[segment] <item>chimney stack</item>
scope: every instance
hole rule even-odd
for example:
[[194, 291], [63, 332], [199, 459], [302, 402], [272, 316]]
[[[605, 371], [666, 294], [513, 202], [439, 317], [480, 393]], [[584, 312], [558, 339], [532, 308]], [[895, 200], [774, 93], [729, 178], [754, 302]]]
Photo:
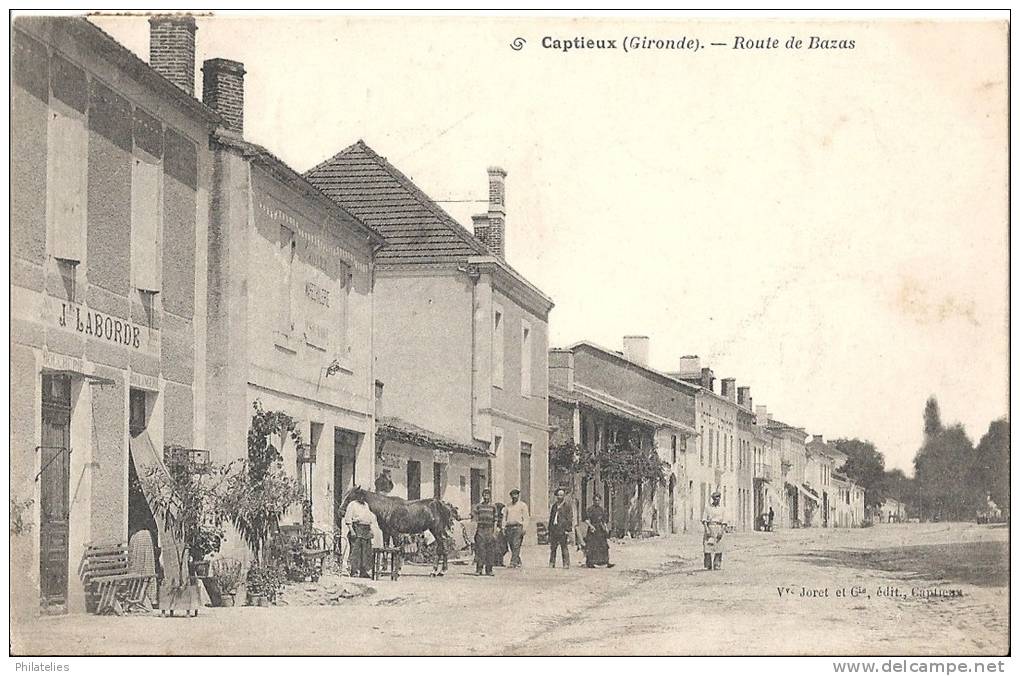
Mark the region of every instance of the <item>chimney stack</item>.
[[766, 405], [760, 405], [755, 407], [756, 425], [762, 426], [766, 425], [769, 418]]
[[647, 366], [649, 357], [650, 339], [648, 336], [629, 335], [623, 337], [624, 357], [643, 366]]
[[736, 382], [735, 378], [725, 378], [721, 380], [721, 396], [731, 401], [736, 401]]
[[203, 102], [222, 116], [227, 129], [243, 136], [244, 77], [245, 71], [242, 63], [226, 59], [217, 58], [204, 61], [203, 67]]
[[679, 376], [684, 379], [691, 377], [700, 380], [701, 368], [700, 363], [700, 359], [698, 355], [685, 355], [680, 358], [679, 371]]
[[188, 15], [156, 15], [149, 18], [150, 28], [150, 40], [149, 63], [154, 70], [191, 96], [195, 94], [195, 35], [197, 28], [195, 17]]
[[813, 435], [812, 441], [821, 444], [825, 443], [824, 442], [823, 437], [824, 436], [819, 434], [817, 435]]
[[562, 349], [549, 349], [549, 382], [562, 388], [569, 392], [574, 391], [574, 355], [570, 350]]
[[748, 410], [752, 410], [750, 392], [750, 387], [745, 386], [737, 388], [737, 401], [738, 405]]
[[505, 179], [508, 173], [500, 167], [488, 167], [489, 185], [489, 200], [487, 213], [473, 216], [473, 227], [475, 236], [485, 244], [490, 251], [500, 259], [505, 259], [505, 218], [506, 214], [505, 197]]
[[710, 391], [714, 391], [714, 380], [715, 380], [713, 371], [707, 367], [703, 367], [701, 370], [701, 374], [700, 383], [701, 387]]

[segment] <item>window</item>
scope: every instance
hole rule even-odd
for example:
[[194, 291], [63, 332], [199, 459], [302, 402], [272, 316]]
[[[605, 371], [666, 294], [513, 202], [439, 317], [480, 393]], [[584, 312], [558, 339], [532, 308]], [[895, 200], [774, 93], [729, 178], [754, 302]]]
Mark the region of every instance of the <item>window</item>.
[[504, 332], [503, 311], [501, 307], [495, 305], [493, 316], [493, 386], [503, 388], [504, 382]]
[[282, 272], [278, 304], [279, 312], [279, 323], [278, 330], [287, 335], [291, 333], [293, 326], [291, 307], [292, 301], [293, 267], [296, 251], [296, 243], [294, 232], [285, 226], [280, 226], [278, 255]]
[[709, 430], [709, 435], [708, 439], [709, 443], [708, 448], [708, 466], [713, 466], [713, 458], [715, 438], [715, 430]]
[[66, 297], [69, 302], [76, 302], [76, 291], [77, 271], [78, 261], [57, 258], [58, 270], [65, 289]]
[[492, 450], [495, 457], [499, 458], [502, 446], [504, 431], [500, 428], [494, 428]]
[[677, 436], [672, 434], [671, 441], [671, 455], [672, 459], [671, 461], [674, 465], [677, 461]]
[[161, 255], [162, 235], [162, 183], [163, 171], [160, 163], [148, 157], [140, 157], [136, 155], [132, 161], [131, 190], [131, 271], [134, 287], [143, 291], [157, 292], [161, 290], [162, 259]]
[[342, 261], [339, 265], [338, 280], [339, 292], [335, 301], [338, 325], [337, 337], [331, 341], [342, 355], [346, 355], [350, 347], [351, 342], [348, 312], [350, 291], [353, 285], [353, 276], [350, 266]]
[[532, 377], [532, 343], [531, 336], [532, 330], [530, 324], [526, 321], [522, 320], [521, 339], [521, 394], [526, 397], [531, 396]]
[[705, 430], [703, 424], [700, 429], [699, 442], [699, 464], [704, 465], [705, 435]]
[[[84, 119], [68, 108], [66, 112], [51, 109], [48, 119], [47, 140], [47, 187], [54, 186], [46, 190], [47, 200], [46, 208], [48, 228], [51, 235], [51, 252], [54, 257], [68, 261], [82, 262], [84, 252], [84, 239], [86, 230], [85, 211], [87, 192], [87, 134]], [[63, 107], [57, 100], [52, 105]]]

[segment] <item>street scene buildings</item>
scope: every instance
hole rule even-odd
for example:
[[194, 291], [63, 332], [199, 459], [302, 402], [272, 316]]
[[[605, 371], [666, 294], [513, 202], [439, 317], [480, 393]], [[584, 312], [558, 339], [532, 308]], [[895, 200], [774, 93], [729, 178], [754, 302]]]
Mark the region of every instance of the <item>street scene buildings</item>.
[[[513, 193], [513, 170], [479, 163], [478, 182], [488, 198], [468, 230], [394, 164], [360, 139], [342, 149], [321, 147], [323, 161], [302, 173], [246, 137], [244, 117], [269, 102], [246, 100], [245, 64], [219, 57], [196, 64], [196, 21], [187, 15], [149, 17], [150, 49], [147, 63], [84, 18], [19, 17], [12, 30], [11, 299], [11, 464], [11, 494], [29, 528], [11, 539], [11, 567], [24, 573], [11, 590], [15, 616], [121, 614], [140, 602], [165, 610], [178, 601], [164, 592], [210, 578], [219, 560], [242, 562], [250, 606], [269, 556], [307, 564], [296, 582], [313, 584], [330, 565], [345, 572], [359, 524], [387, 535], [426, 533], [426, 525], [403, 531], [408, 501], [428, 502], [421, 513], [449, 530], [487, 500], [508, 505], [513, 490], [531, 511], [524, 525], [525, 566], [546, 568], [538, 553], [559, 513], [558, 493], [573, 507], [569, 546], [582, 548], [598, 498], [616, 559], [674, 575], [645, 561], [680, 543], [700, 551], [706, 523], [718, 522], [745, 547], [736, 558], [750, 563], [771, 533], [804, 529], [862, 529], [874, 522], [910, 525], [908, 504], [890, 496], [869, 512], [865, 488], [848, 468], [849, 455], [816, 431], [776, 419], [737, 377], [718, 378], [708, 363], [677, 345], [669, 372], [649, 365], [651, 336], [629, 335], [610, 348], [585, 339], [561, 347], [549, 344], [555, 301], [517, 270], [507, 256], [508, 222], [524, 237], [537, 225], [514, 217], [514, 204], [532, 197]], [[169, 509], [144, 477], [154, 468], [184, 485], [221, 468], [225, 477], [234, 461], [252, 464], [260, 443], [297, 495], [274, 510], [247, 502], [234, 515], [219, 507], [197, 518], [195, 529], [216, 528], [206, 555], [174, 523], [191, 503], [179, 494]], [[400, 507], [372, 509], [374, 523], [350, 523], [350, 504], [363, 490]], [[375, 541], [373, 571], [396, 577], [402, 552]], [[274, 539], [289, 527], [300, 534], [297, 544], [273, 553]], [[277, 423], [261, 442], [254, 421], [265, 413]], [[155, 583], [151, 592], [118, 584], [134, 578]], [[174, 564], [169, 554], [186, 549], [193, 558]], [[453, 537], [452, 546], [484, 555]], [[524, 645], [507, 644], [507, 652], [528, 652]], [[760, 398], [770, 383], [753, 383]]]

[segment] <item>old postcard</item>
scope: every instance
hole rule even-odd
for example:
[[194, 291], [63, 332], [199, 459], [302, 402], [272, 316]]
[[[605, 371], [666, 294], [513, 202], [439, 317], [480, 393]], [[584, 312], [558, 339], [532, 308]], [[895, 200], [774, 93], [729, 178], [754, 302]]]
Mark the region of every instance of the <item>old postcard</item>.
[[[16, 14], [11, 18], [10, 297], [10, 647], [12, 656], [149, 655], [763, 655], [977, 657], [972, 670], [996, 671], [1009, 651], [1010, 542], [1008, 16], [994, 15], [792, 17], [313, 14]], [[926, 671], [931, 664], [902, 661], [886, 671]]]

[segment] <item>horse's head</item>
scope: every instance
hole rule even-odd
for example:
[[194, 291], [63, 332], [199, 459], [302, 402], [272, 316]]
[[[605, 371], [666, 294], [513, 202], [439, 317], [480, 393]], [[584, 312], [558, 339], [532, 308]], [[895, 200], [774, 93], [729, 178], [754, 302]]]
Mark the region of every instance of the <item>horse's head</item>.
[[364, 500], [365, 498], [366, 491], [358, 485], [354, 485], [346, 494], [337, 510], [338, 517], [342, 519], [346, 513], [346, 509], [351, 502], [357, 500]]

